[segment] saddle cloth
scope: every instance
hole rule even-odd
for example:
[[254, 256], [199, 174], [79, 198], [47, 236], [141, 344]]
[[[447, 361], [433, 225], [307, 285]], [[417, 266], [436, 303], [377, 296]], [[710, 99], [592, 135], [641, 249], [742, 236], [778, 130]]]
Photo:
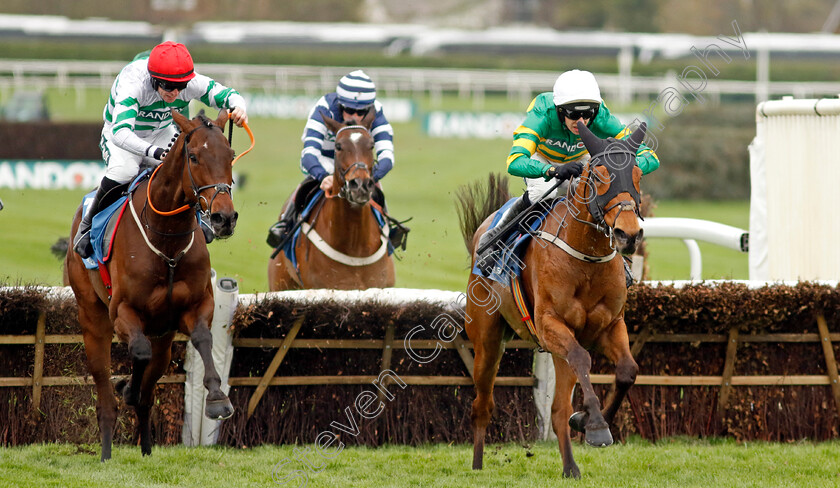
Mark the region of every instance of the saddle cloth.
[[[299, 273], [298, 261], [294, 251], [296, 245], [302, 232], [302, 227], [298, 226], [290, 239], [288, 239], [282, 250], [293, 266]], [[301, 221], [305, 221], [309, 216], [316, 205], [324, 196], [324, 191], [320, 189], [313, 193], [310, 200], [301, 212], [299, 218]], [[381, 230], [387, 226], [387, 221], [380, 211], [371, 204], [371, 210]], [[388, 255], [393, 254], [394, 250], [392, 245], [388, 242]]]
[[[512, 277], [520, 277], [524, 265], [523, 258], [526, 248], [526, 244], [531, 240], [533, 232], [539, 229], [550, 211], [555, 206], [564, 199], [558, 199], [539, 213], [531, 213], [528, 219], [528, 232], [524, 231], [521, 226], [515, 226], [508, 234], [499, 237], [504, 244], [499, 252], [488, 255], [480, 256], [479, 259], [493, 259], [493, 267], [490, 275], [485, 277], [506, 286], [510, 285]], [[504, 204], [496, 213], [487, 231], [497, 226], [503, 215], [513, 204], [518, 197], [514, 197]], [[474, 266], [472, 270], [473, 274], [484, 276], [478, 266]]]
[[[114, 202], [104, 209], [98, 212], [92, 219], [91, 231], [91, 242], [93, 249], [93, 253], [90, 257], [82, 259], [87, 269], [97, 269], [100, 263], [108, 263], [113, 243], [113, 237], [125, 211], [128, 200], [128, 196], [132, 194], [138, 184], [150, 174], [148, 169], [139, 174], [132, 182], [126, 191]], [[83, 198], [83, 212], [87, 212], [97, 190], [93, 190]]]

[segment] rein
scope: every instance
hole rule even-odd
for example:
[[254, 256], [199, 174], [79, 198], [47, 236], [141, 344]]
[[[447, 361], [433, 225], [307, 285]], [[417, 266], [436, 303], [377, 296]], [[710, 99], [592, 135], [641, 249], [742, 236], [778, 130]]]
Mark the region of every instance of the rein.
[[[201, 204], [202, 199], [206, 204], [207, 211], [211, 208], [212, 203], [219, 194], [226, 193], [231, 195], [231, 186], [226, 183], [218, 183], [201, 186], [196, 185], [191, 169], [190, 160], [192, 156], [189, 150], [188, 145], [191, 135], [199, 129], [204, 128], [212, 128], [221, 129], [211, 123], [205, 123], [189, 131], [185, 136], [182, 144], [184, 157], [184, 165], [189, 176], [190, 180], [191, 188], [196, 199], [195, 205], [186, 204], [176, 209], [169, 211], [162, 211], [157, 209], [153, 204], [151, 198], [151, 189], [152, 181], [156, 174], [163, 164], [159, 164], [150, 177], [147, 187], [147, 200], [151, 209], [157, 214], [163, 216], [169, 216], [178, 214], [196, 206], [198, 210], [203, 211]], [[209, 188], [215, 188], [215, 191], [209, 202], [200, 193]]]

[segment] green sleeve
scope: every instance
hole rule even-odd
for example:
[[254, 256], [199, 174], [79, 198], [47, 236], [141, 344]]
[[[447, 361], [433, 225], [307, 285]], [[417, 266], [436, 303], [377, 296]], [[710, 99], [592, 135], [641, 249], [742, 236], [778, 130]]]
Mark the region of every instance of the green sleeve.
[[636, 161], [637, 164], [645, 175], [651, 173], [661, 165], [657, 155], [648, 147], [644, 144], [642, 144], [637, 152]]
[[[610, 113], [605, 104], [602, 103], [597, 116], [591, 128], [593, 132], [601, 138], [614, 137], [618, 139], [625, 139], [631, 135], [631, 131], [614, 116]], [[636, 163], [642, 170], [643, 174], [647, 174], [657, 169], [661, 165], [658, 157], [652, 149], [643, 143], [636, 152]]]
[[510, 175], [531, 178], [536, 178], [543, 177], [547, 169], [551, 167], [549, 164], [543, 163], [532, 159], [522, 154], [511, 162], [508, 167], [508, 171]]

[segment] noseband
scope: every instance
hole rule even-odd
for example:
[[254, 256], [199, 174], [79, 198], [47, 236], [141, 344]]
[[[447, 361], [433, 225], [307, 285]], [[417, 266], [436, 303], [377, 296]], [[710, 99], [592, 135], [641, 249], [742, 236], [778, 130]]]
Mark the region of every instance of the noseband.
[[[339, 192], [339, 197], [343, 198], [351, 203], [355, 203], [349, 197], [350, 194], [349, 181], [346, 176], [354, 169], [367, 172], [367, 176], [368, 178], [372, 177], [372, 170], [368, 168], [367, 164], [361, 161], [356, 161], [341, 172], [342, 186]], [[372, 137], [368, 128], [360, 125], [350, 125], [341, 128], [336, 133], [336, 143], [340, 132], [350, 129], [362, 129], [367, 135]], [[376, 163], [374, 163], [374, 168], [376, 167]]]

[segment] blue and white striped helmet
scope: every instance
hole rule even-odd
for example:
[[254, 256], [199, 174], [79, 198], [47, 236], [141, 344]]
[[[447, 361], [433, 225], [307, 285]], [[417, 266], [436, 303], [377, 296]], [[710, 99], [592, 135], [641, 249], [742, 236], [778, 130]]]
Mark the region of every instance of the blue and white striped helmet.
[[336, 90], [340, 104], [347, 107], [357, 109], [362, 109], [370, 106], [374, 103], [376, 96], [375, 83], [361, 70], [356, 70], [342, 77], [340, 80]]

